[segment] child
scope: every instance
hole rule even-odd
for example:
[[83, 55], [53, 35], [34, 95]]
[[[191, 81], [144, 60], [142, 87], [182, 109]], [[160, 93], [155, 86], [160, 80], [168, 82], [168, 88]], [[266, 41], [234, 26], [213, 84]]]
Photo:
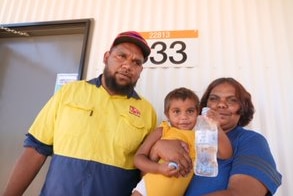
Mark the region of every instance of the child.
[[[169, 122], [162, 121], [162, 124], [151, 133], [137, 151], [134, 160], [135, 166], [145, 173], [146, 173], [133, 191], [132, 196], [139, 196], [170, 195], [178, 196], [183, 195], [193, 175], [192, 170], [186, 177], [179, 176], [178, 171], [179, 171], [177, 163], [172, 162], [165, 162], [162, 160], [151, 160], [149, 156], [151, 149], [155, 142], [161, 139], [179, 139], [189, 144], [189, 154], [193, 161], [196, 157], [195, 148], [195, 131], [193, 130], [195, 126], [198, 114], [199, 98], [194, 92], [189, 89], [182, 87], [169, 92], [164, 101], [164, 113]], [[226, 134], [219, 134], [219, 137], [226, 137], [222, 140], [229, 144], [228, 146], [220, 145], [225, 142], [219, 143], [219, 149], [218, 156], [223, 157], [230, 157], [232, 154], [232, 149], [229, 140], [226, 136]]]

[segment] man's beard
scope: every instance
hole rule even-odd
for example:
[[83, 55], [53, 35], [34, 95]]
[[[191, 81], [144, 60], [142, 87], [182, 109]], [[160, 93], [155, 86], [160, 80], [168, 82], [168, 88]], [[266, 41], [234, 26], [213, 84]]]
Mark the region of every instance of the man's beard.
[[136, 82], [132, 84], [132, 83], [125, 85], [119, 85], [116, 80], [113, 74], [112, 76], [107, 67], [105, 67], [103, 74], [105, 80], [106, 86], [109, 90], [113, 91], [115, 94], [124, 95], [129, 95], [133, 90], [136, 84]]

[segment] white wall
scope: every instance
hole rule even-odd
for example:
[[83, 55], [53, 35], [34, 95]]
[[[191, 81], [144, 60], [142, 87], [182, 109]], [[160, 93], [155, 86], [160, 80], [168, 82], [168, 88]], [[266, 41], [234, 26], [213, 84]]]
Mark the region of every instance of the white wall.
[[147, 0], [87, 0], [0, 0], [0, 23], [14, 23], [44, 21], [89, 18], [94, 18], [94, 24], [92, 42], [88, 58], [87, 79], [91, 78], [102, 72], [103, 68], [102, 59], [105, 50], [109, 48], [112, 40], [119, 32], [127, 30], [147, 31], [195, 29], [199, 31], [199, 51], [198, 56], [199, 64], [192, 68], [145, 69], [137, 86], [138, 91], [153, 103], [162, 119], [163, 98], [169, 90], [179, 86], [185, 86], [191, 88], [201, 95], [210, 81], [218, 77], [231, 76], [237, 79], [251, 92], [256, 109], [255, 117], [250, 127], [262, 133], [268, 140], [280, 171], [283, 175], [283, 184], [278, 190], [276, 195], [281, 196], [293, 195], [293, 187], [288, 183], [293, 182], [292, 155], [290, 151], [293, 147], [292, 137], [293, 115], [292, 91], [293, 77], [293, 0]]

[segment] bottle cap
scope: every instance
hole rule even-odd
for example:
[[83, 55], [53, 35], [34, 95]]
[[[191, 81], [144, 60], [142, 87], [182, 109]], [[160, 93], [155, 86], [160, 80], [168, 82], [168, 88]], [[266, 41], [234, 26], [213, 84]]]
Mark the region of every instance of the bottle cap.
[[173, 168], [175, 169], [178, 169], [179, 167], [179, 165], [175, 162], [170, 162], [169, 161], [168, 166]]
[[201, 115], [206, 116], [208, 111], [210, 108], [208, 107], [203, 107], [202, 110]]

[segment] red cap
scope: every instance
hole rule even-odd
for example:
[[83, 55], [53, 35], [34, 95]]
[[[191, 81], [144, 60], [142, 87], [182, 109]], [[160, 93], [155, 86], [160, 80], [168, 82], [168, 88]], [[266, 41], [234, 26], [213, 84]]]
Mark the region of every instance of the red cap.
[[145, 62], [151, 51], [149, 46], [148, 45], [146, 41], [138, 32], [134, 31], [126, 31], [128, 32], [123, 32], [119, 34], [118, 34], [113, 43], [111, 48], [121, 43], [129, 42], [134, 44], [141, 48], [144, 58]]

